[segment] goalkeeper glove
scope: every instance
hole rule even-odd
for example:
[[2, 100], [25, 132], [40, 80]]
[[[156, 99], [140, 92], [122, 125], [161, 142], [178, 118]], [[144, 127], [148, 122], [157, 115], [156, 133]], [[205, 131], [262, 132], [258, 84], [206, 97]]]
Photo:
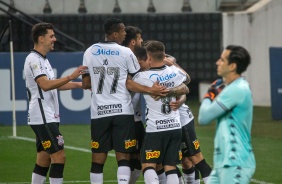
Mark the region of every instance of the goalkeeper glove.
[[222, 79], [218, 79], [216, 80], [212, 83], [204, 97], [205, 98], [209, 98], [212, 102], [216, 96], [222, 91], [225, 86], [225, 85]]

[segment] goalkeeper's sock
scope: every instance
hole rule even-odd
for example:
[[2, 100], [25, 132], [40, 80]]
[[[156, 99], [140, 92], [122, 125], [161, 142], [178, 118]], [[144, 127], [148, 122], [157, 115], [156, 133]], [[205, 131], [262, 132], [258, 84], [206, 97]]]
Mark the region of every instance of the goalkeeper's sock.
[[48, 172], [49, 168], [50, 167], [42, 167], [36, 164], [35, 165], [32, 175], [32, 179], [31, 184], [44, 184], [46, 180], [46, 176]]
[[117, 174], [118, 184], [128, 184], [130, 179], [130, 175], [131, 173], [130, 168], [129, 164], [130, 165], [128, 160], [121, 160], [119, 161], [118, 162], [118, 167]]
[[62, 163], [52, 163], [50, 169], [49, 177], [50, 183], [51, 184], [62, 184], [63, 182], [63, 176], [64, 164]]
[[103, 184], [103, 169], [104, 165], [102, 164], [100, 164], [92, 162], [90, 174], [90, 180], [91, 184]]

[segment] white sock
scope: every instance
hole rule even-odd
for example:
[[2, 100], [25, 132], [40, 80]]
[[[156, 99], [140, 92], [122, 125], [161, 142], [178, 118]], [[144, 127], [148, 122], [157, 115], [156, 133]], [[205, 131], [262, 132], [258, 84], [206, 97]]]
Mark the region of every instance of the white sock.
[[194, 184], [200, 184], [200, 179], [198, 179], [194, 181]]
[[207, 183], [209, 177], [208, 176], [204, 178], [202, 178], [205, 184]]
[[147, 169], [144, 174], [144, 178], [145, 184], [159, 184], [159, 181], [158, 176], [154, 169]]
[[128, 184], [130, 179], [130, 173], [131, 175], [130, 167], [126, 166], [119, 166], [117, 172], [117, 174], [118, 184]]
[[195, 180], [195, 172], [194, 172], [190, 174], [187, 174], [183, 173], [183, 176], [185, 184], [194, 184]]
[[141, 170], [135, 169], [131, 172], [130, 180], [129, 184], [135, 184], [139, 177], [141, 173]]
[[167, 177], [164, 171], [163, 173], [162, 173], [158, 175], [159, 183], [160, 184], [166, 184], [167, 180]]
[[45, 184], [46, 178], [47, 177], [34, 173], [32, 173], [32, 180], [31, 184]]
[[179, 181], [178, 176], [175, 172], [175, 174], [168, 174], [167, 177], [167, 184], [179, 184]]
[[51, 178], [49, 177], [50, 184], [62, 184], [63, 182], [63, 178]]
[[91, 184], [103, 184], [103, 173], [91, 173], [90, 171], [90, 180]]
[[179, 184], [185, 184], [183, 180], [183, 179], [182, 175], [180, 178], [179, 176]]

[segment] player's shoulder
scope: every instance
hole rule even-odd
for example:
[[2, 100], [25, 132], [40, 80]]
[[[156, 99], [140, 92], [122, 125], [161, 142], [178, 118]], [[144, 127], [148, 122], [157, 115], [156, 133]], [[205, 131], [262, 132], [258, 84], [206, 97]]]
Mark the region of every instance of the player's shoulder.
[[118, 46], [120, 46], [120, 50], [125, 54], [131, 55], [132, 54], [133, 54], [132, 50], [130, 48], [120, 45]]
[[249, 89], [249, 84], [244, 77], [241, 77], [232, 82], [228, 85], [231, 90], [234, 91], [232, 90], [238, 91], [242, 90]]
[[136, 73], [132, 78], [132, 80], [136, 80], [142, 78], [142, 71], [140, 71]]
[[149, 70], [145, 71], [138, 71], [133, 77], [133, 79], [137, 79], [148, 78], [149, 75], [151, 74]]
[[118, 55], [133, 54], [133, 52], [128, 48], [118, 44], [114, 42], [99, 42], [90, 46], [85, 52], [86, 53], [90, 53], [94, 55]]
[[38, 53], [33, 51], [31, 51], [27, 56], [25, 60], [26, 62], [30, 62], [37, 61], [40, 59], [44, 59], [44, 57]]

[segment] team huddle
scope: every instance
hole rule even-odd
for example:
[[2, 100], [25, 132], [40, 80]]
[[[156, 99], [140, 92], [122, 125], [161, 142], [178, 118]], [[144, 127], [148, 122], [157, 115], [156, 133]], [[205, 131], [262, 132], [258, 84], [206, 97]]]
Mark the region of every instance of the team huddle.
[[[162, 42], [154, 40], [143, 41], [142, 32], [139, 28], [132, 26], [125, 26], [119, 18], [109, 18], [104, 22], [105, 40], [92, 45], [84, 52], [82, 65], [77, 68], [71, 75], [58, 79], [54, 79], [54, 72], [45, 54], [54, 49], [54, 44], [56, 40], [52, 24], [46, 23], [40, 23], [33, 26], [32, 33], [34, 48], [26, 59], [24, 71], [29, 98], [29, 113], [28, 123], [36, 134], [37, 158], [32, 175], [32, 184], [45, 183], [48, 170], [50, 183], [63, 184], [63, 174], [65, 159], [63, 137], [59, 130], [59, 111], [57, 90], [67, 90], [76, 88], [91, 89], [91, 95], [91, 139], [92, 161], [90, 172], [90, 184], [102, 184], [104, 180], [103, 169], [109, 151], [115, 150], [117, 165], [117, 184], [135, 184], [142, 172], [146, 184], [171, 184], [184, 183], [188, 184], [200, 183], [199, 174], [205, 183], [249, 183], [255, 169], [255, 161], [250, 140], [250, 134], [252, 119], [252, 103], [248, 83], [240, 76], [251, 61], [247, 51], [239, 46], [228, 46], [217, 63], [218, 73], [222, 78], [213, 83], [205, 96], [200, 108], [199, 124], [207, 124], [218, 118], [218, 128], [215, 140], [215, 164], [213, 170], [205, 160], [201, 152], [194, 126], [194, 117], [190, 108], [185, 104], [186, 96], [189, 92], [187, 85], [191, 81], [190, 77], [176, 62], [175, 58], [165, 53], [165, 46]], [[231, 89], [237, 87], [236, 91], [242, 90], [246, 97], [239, 103], [230, 99]], [[82, 75], [82, 82], [72, 82], [70, 81]], [[143, 110], [141, 101], [144, 96], [146, 109]], [[223, 145], [219, 145], [223, 136], [227, 142]], [[232, 131], [231, 136], [225, 135], [223, 131]], [[182, 172], [176, 166], [182, 163]], [[49, 146], [44, 146], [47, 141]], [[144, 115], [145, 121], [141, 121]], [[230, 145], [229, 141], [235, 141]], [[234, 109], [239, 109], [232, 113]], [[241, 155], [238, 151], [242, 151]]]

